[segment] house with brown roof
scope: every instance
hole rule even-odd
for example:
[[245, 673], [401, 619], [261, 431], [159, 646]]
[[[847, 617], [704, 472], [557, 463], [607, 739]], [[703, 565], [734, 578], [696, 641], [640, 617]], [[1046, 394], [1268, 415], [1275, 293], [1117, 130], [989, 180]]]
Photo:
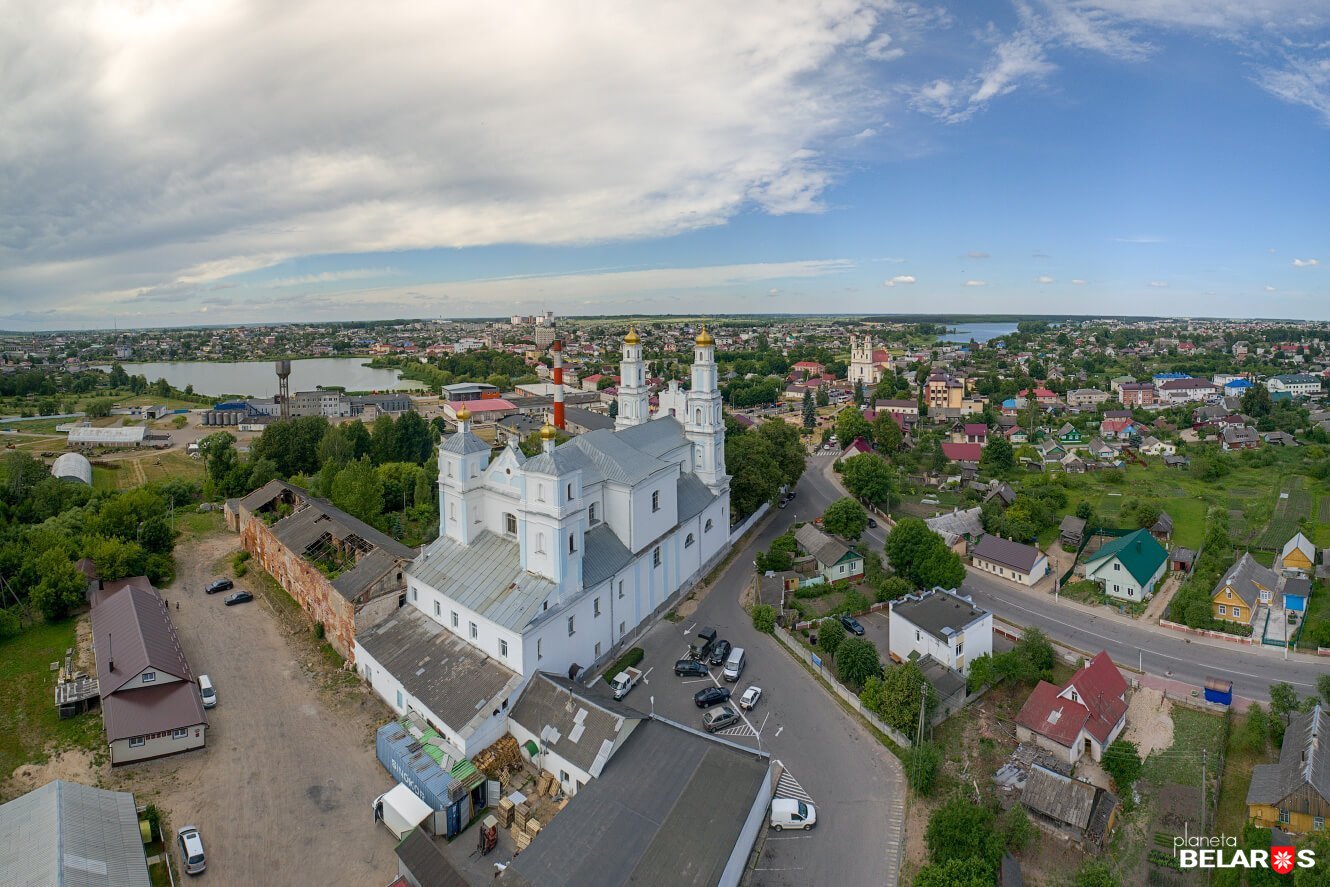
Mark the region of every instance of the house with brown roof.
[[1073, 764], [1088, 752], [1096, 762], [1101, 759], [1104, 750], [1121, 734], [1126, 724], [1127, 701], [1125, 697], [1128, 685], [1106, 652], [1102, 651], [1087, 663], [1061, 688], [1043, 680], [1037, 685], [1016, 717], [1017, 735], [1022, 742], [1033, 742], [1051, 752], [1060, 760]]
[[1049, 572], [1048, 557], [1037, 548], [991, 534], [983, 537], [974, 547], [971, 553], [971, 562], [974, 567], [1022, 585], [1031, 586]]
[[1330, 742], [1330, 717], [1318, 703], [1310, 712], [1296, 714], [1285, 732], [1278, 763], [1254, 766], [1247, 798], [1249, 817], [1258, 824], [1293, 833], [1303, 834], [1324, 830], [1326, 817], [1330, 815], [1330, 748], [1320, 748]]
[[1212, 614], [1216, 619], [1247, 625], [1252, 624], [1258, 606], [1271, 603], [1279, 587], [1279, 576], [1272, 570], [1258, 563], [1249, 552], [1244, 554], [1226, 572], [1212, 592]]
[[864, 560], [862, 555], [855, 550], [834, 537], [822, 531], [812, 524], [805, 524], [796, 530], [795, 537], [797, 544], [816, 561], [818, 572], [829, 582], [857, 579], [864, 574]]
[[108, 588], [105, 582], [95, 592], [90, 618], [105, 731], [113, 766], [187, 751], [205, 746], [207, 723], [201, 696], [162, 599], [144, 576]]

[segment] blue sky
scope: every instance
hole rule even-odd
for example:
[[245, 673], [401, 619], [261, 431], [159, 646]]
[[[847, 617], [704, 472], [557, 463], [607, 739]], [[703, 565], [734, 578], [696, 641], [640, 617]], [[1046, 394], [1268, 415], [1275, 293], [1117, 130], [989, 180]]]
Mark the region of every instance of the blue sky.
[[0, 95], [0, 162], [0, 327], [16, 329], [528, 313], [991, 312], [1330, 317], [1330, 26], [1330, 4], [1269, 0], [1259, 8], [1228, 0], [1096, 0], [940, 6], [846, 0], [735, 11], [710, 3], [645, 6], [533, 4], [517, 29], [498, 7], [386, 5], [366, 18], [323, 0], [272, 10], [254, 4], [115, 6], [81, 17], [51, 3], [23, 33], [0, 23], [0, 48], [12, 49], [18, 73]]

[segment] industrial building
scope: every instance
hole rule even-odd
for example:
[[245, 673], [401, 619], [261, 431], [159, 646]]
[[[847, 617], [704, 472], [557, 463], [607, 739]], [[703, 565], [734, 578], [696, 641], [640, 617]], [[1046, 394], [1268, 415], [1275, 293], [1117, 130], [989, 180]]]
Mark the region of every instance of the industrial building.
[[145, 443], [148, 430], [146, 426], [100, 427], [79, 425], [70, 429], [68, 435], [68, 445], [72, 447], [90, 448], [95, 447], [130, 447], [137, 448]]
[[51, 887], [86, 887], [93, 885], [114, 885], [118, 887], [151, 887], [134, 795], [129, 793], [105, 790], [63, 780], [55, 780], [0, 806], [0, 885], [45, 885]]

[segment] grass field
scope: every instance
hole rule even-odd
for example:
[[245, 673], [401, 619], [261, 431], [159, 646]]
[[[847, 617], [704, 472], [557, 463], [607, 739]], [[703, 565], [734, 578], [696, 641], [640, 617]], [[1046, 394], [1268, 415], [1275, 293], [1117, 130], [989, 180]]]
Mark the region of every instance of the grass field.
[[1298, 530], [1300, 520], [1311, 516], [1315, 499], [1307, 488], [1306, 478], [1299, 476], [1289, 476], [1284, 481], [1271, 518], [1265, 530], [1255, 541], [1256, 546], [1270, 549], [1281, 548]]
[[93, 468], [93, 485], [95, 489], [117, 490], [130, 489], [146, 484], [176, 478], [202, 483], [206, 469], [201, 459], [195, 459], [179, 451], [149, 451], [142, 454], [120, 458], [95, 460]]
[[95, 710], [67, 720], [60, 719], [54, 705], [55, 674], [50, 670], [50, 663], [64, 659], [65, 650], [75, 645], [75, 621], [68, 620], [60, 623], [33, 625], [17, 637], [0, 642], [0, 778], [7, 778], [20, 764], [45, 760], [50, 743], [60, 746], [71, 745], [94, 749], [102, 747], [101, 714]]
[[1306, 650], [1314, 650], [1318, 647], [1314, 638], [1316, 632], [1307, 629], [1330, 619], [1330, 590], [1324, 580], [1318, 580], [1314, 583], [1312, 594], [1308, 603], [1308, 610], [1305, 616], [1305, 623], [1303, 632], [1299, 636], [1298, 648]]
[[1216, 821], [1216, 831], [1226, 834], [1239, 834], [1248, 819], [1246, 799], [1252, 776], [1252, 768], [1257, 764], [1274, 762], [1278, 755], [1277, 751], [1268, 749], [1264, 752], [1252, 753], [1242, 748], [1238, 738], [1240, 721], [1235, 717], [1228, 745], [1220, 788]]
[[1209, 779], [1213, 780], [1218, 763], [1227, 741], [1227, 725], [1225, 716], [1198, 711], [1176, 704], [1172, 710], [1174, 729], [1172, 746], [1168, 749], [1154, 752], [1145, 761], [1141, 777], [1157, 786], [1176, 784], [1196, 786], [1200, 784], [1203, 749], [1208, 751]]

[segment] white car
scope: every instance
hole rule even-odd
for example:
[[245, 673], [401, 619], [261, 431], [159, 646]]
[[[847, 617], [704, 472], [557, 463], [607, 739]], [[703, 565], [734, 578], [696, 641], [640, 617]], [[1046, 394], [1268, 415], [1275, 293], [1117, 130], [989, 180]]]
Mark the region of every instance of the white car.
[[759, 686], [753, 685], [744, 691], [738, 702], [741, 709], [748, 710], [752, 710], [758, 702], [762, 696], [763, 690]]
[[206, 869], [206, 863], [204, 847], [198, 828], [192, 825], [187, 825], [178, 830], [177, 838], [186, 873], [191, 875], [203, 873]]

